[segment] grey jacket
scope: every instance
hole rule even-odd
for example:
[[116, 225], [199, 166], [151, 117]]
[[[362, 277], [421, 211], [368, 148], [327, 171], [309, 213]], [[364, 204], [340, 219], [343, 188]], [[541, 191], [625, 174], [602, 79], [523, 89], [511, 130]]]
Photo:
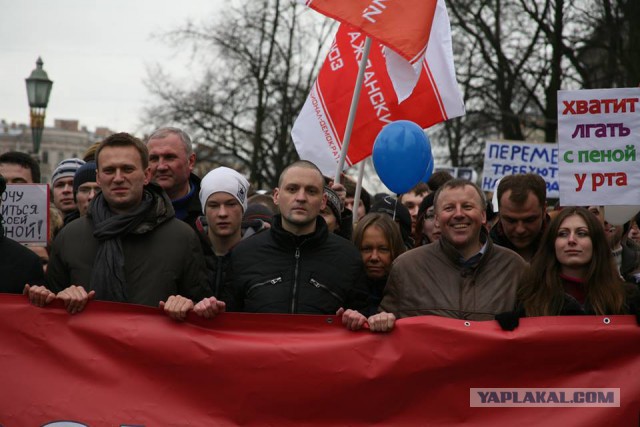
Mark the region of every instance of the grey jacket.
[[472, 320], [493, 320], [496, 314], [515, 309], [516, 291], [520, 275], [527, 264], [519, 255], [508, 249], [495, 245], [488, 238], [486, 251], [478, 262], [468, 266], [461, 262], [459, 253], [444, 238], [439, 241], [413, 249], [403, 254], [394, 261], [380, 306], [380, 310], [393, 313], [399, 318], [424, 315], [431, 315]]

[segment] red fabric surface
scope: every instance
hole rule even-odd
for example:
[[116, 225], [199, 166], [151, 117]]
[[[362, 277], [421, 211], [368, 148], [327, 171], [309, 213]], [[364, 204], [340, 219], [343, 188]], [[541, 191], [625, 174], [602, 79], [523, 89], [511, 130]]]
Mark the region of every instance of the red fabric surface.
[[[43, 309], [28, 305], [26, 297], [0, 294], [0, 426], [41, 426], [59, 420], [72, 420], [88, 426], [144, 425], [149, 426], [272, 425], [475, 425], [567, 426], [638, 425], [640, 400], [640, 329], [632, 316], [610, 316], [611, 324], [605, 324], [601, 316], [523, 319], [515, 332], [503, 332], [496, 322], [470, 322], [427, 316], [401, 320], [390, 334], [374, 334], [368, 331], [349, 332], [332, 316], [225, 314], [209, 321], [192, 316], [184, 323], [176, 323], [154, 308], [92, 301], [81, 314], [69, 316], [58, 303]], [[558, 387], [620, 388], [621, 406], [616, 408], [470, 408], [470, 388]]]

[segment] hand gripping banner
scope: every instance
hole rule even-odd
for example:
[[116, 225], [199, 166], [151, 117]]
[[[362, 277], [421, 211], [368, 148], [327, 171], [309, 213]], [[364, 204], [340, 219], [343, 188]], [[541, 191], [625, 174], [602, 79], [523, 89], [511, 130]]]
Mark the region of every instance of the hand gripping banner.
[[112, 426], [339, 425], [362, 426], [377, 425], [412, 426], [421, 425], [622, 426], [638, 425], [640, 405], [640, 329], [632, 316], [553, 317], [522, 320], [519, 329], [504, 333], [495, 322], [471, 322], [427, 316], [399, 320], [391, 333], [349, 332], [332, 316], [225, 314], [209, 321], [192, 316], [184, 323], [176, 323], [154, 308], [92, 301], [80, 315], [68, 315], [58, 303], [43, 309], [30, 306], [24, 296], [0, 295], [0, 426]]

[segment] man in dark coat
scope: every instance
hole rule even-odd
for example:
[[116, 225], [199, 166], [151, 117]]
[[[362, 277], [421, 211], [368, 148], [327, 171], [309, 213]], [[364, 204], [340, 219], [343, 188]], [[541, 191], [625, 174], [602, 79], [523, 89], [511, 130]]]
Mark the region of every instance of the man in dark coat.
[[[274, 192], [274, 200], [280, 211], [269, 230], [241, 242], [232, 250], [229, 270], [222, 297], [230, 311], [237, 311], [261, 313], [320, 314], [338, 314], [347, 328], [354, 329], [361, 327], [366, 319], [358, 311], [367, 310], [367, 293], [364, 269], [359, 252], [350, 242], [328, 231], [325, 221], [319, 214], [326, 204], [322, 172], [312, 163], [307, 161], [298, 161], [287, 167], [281, 174], [278, 187]], [[195, 312], [208, 318], [220, 311], [217, 299], [209, 298], [197, 303]]]
[[512, 250], [519, 254], [525, 261], [530, 261], [538, 248], [542, 237], [549, 221], [546, 211], [546, 184], [543, 178], [535, 174], [519, 174], [507, 176], [501, 179], [497, 189], [497, 195], [499, 210], [499, 221], [491, 230], [490, 235], [494, 243]]
[[81, 311], [89, 300], [95, 298], [102, 300], [160, 306], [173, 318], [182, 319], [193, 305], [192, 299], [199, 300], [211, 294], [206, 282], [203, 256], [197, 236], [187, 225], [175, 218], [173, 208], [165, 192], [155, 184], [149, 184], [148, 152], [142, 141], [126, 133], [117, 133], [105, 139], [96, 151], [97, 181], [102, 191], [94, 200], [87, 215], [72, 222], [63, 229], [53, 243], [48, 272], [48, 288], [32, 287], [29, 293], [32, 304], [45, 305], [56, 297], [63, 300], [68, 311], [73, 314]]
[[180, 129], [169, 126], [155, 130], [149, 137], [146, 144], [149, 151], [149, 157], [152, 179], [163, 188], [171, 200], [175, 213], [176, 218], [185, 222], [195, 229], [195, 222], [201, 214], [202, 207], [199, 199], [200, 183], [200, 178], [193, 173], [196, 157], [189, 134]]

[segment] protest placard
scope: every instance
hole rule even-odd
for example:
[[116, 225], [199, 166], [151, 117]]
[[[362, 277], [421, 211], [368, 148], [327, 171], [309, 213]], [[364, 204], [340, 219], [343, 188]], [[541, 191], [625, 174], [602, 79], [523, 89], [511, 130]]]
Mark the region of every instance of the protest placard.
[[49, 232], [49, 195], [48, 184], [8, 184], [0, 205], [0, 211], [2, 215], [5, 236], [21, 243], [39, 244], [46, 245]]
[[558, 145], [554, 143], [538, 143], [507, 141], [486, 141], [482, 186], [482, 191], [494, 192], [498, 180], [504, 176], [516, 174], [533, 173], [542, 177], [547, 185], [547, 198], [559, 198], [558, 169]]
[[623, 88], [621, 89], [608, 89], [565, 91], [558, 91], [558, 118], [560, 202], [564, 205], [640, 205], [640, 167], [638, 167], [636, 152], [640, 136], [640, 88]]

